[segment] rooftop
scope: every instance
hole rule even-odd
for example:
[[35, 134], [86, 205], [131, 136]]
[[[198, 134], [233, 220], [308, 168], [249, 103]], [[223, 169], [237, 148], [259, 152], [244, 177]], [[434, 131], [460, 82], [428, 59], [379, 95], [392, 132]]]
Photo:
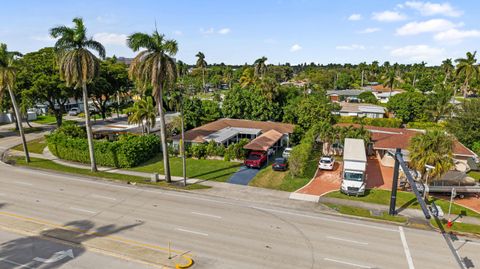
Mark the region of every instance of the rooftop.
[[386, 111], [385, 107], [380, 106], [371, 104], [361, 103], [357, 103], [341, 102], [340, 105], [341, 107], [340, 112], [353, 113], [378, 113], [382, 114], [386, 113]]
[[329, 90], [327, 91], [327, 95], [331, 95], [346, 96], [357, 96], [362, 93], [366, 91], [370, 91], [371, 90], [367, 90], [363, 89], [364, 90], [358, 89], [346, 89], [344, 90]]
[[251, 142], [244, 146], [244, 149], [254, 150], [261, 151], [266, 151], [282, 138], [283, 134], [277, 131], [272, 129], [259, 136], [251, 141]]

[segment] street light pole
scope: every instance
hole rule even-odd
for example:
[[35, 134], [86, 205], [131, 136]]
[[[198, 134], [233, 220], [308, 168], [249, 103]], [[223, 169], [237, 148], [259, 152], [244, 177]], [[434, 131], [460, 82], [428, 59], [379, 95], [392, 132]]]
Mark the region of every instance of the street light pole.
[[183, 182], [185, 187], [187, 186], [186, 171], [186, 161], [185, 146], [184, 127], [184, 122], [183, 103], [183, 95], [182, 93], [180, 102], [181, 106], [180, 112], [181, 122], [181, 140], [182, 162], [183, 168], [182, 166], [183, 178]]

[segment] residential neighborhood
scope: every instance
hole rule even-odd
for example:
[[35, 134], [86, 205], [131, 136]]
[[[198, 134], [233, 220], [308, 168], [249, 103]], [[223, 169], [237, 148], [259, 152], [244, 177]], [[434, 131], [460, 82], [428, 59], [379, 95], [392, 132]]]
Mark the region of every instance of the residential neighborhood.
[[0, 268], [409, 268], [475, 268], [480, 266], [480, 66], [478, 54], [477, 2], [382, 1], [347, 2], [268, 0], [256, 3], [254, 9], [239, 1], [204, 1], [160, 2], [141, 0], [136, 3], [110, 1], [41, 2], [25, 1], [5, 1], [5, 13], [0, 19]]

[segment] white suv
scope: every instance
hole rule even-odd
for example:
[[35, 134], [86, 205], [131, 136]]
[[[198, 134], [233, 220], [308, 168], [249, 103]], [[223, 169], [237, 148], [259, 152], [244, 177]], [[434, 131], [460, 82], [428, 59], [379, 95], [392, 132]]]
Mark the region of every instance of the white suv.
[[286, 148], [285, 148], [282, 154], [282, 157], [286, 159], [288, 159], [292, 150], [292, 148], [288, 147]]
[[333, 157], [329, 156], [323, 156], [319, 161], [319, 163], [318, 168], [324, 170], [333, 170], [334, 168], [335, 161]]

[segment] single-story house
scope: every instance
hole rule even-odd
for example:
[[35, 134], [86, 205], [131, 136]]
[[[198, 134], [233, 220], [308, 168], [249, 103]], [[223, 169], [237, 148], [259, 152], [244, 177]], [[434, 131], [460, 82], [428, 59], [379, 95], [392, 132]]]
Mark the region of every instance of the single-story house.
[[[223, 118], [218, 120], [198, 127], [185, 132], [185, 144], [207, 143], [213, 141], [219, 145], [222, 144], [227, 147], [232, 143], [235, 143], [244, 137], [252, 141], [244, 147], [247, 149], [266, 151], [271, 148], [274, 149], [286, 146], [288, 143], [290, 134], [292, 134], [295, 126], [291, 124], [267, 121], [258, 121], [238, 119]], [[171, 138], [174, 146], [178, 146], [182, 135], [177, 135]]]
[[367, 91], [371, 91], [372, 90], [364, 89], [360, 89], [362, 90], [356, 89], [347, 89], [343, 90], [328, 90], [326, 94], [329, 96], [330, 101], [334, 102], [349, 101], [357, 101], [359, 100], [358, 96], [362, 93]]
[[370, 118], [384, 118], [386, 112], [386, 108], [381, 106], [371, 104], [363, 103], [340, 102], [341, 109], [338, 111], [333, 111], [332, 114], [343, 116], [365, 117]]
[[[397, 128], [391, 128], [371, 126], [362, 126], [371, 133], [372, 144], [373, 154], [377, 156], [378, 159], [383, 166], [392, 167], [394, 166], [394, 158], [387, 153], [389, 152], [394, 152], [396, 148], [400, 148], [406, 161], [408, 161], [408, 149], [411, 138], [423, 132], [420, 130]], [[468, 164], [469, 160], [479, 158], [476, 154], [457, 140], [454, 140], [453, 151], [453, 157], [457, 170], [462, 171], [468, 170], [469, 166]], [[339, 123], [338, 126], [345, 126], [362, 127], [358, 124]]]
[[389, 99], [394, 96], [403, 92], [398, 91], [394, 91], [392, 92], [373, 92], [373, 93], [377, 99], [380, 103], [388, 103]]

